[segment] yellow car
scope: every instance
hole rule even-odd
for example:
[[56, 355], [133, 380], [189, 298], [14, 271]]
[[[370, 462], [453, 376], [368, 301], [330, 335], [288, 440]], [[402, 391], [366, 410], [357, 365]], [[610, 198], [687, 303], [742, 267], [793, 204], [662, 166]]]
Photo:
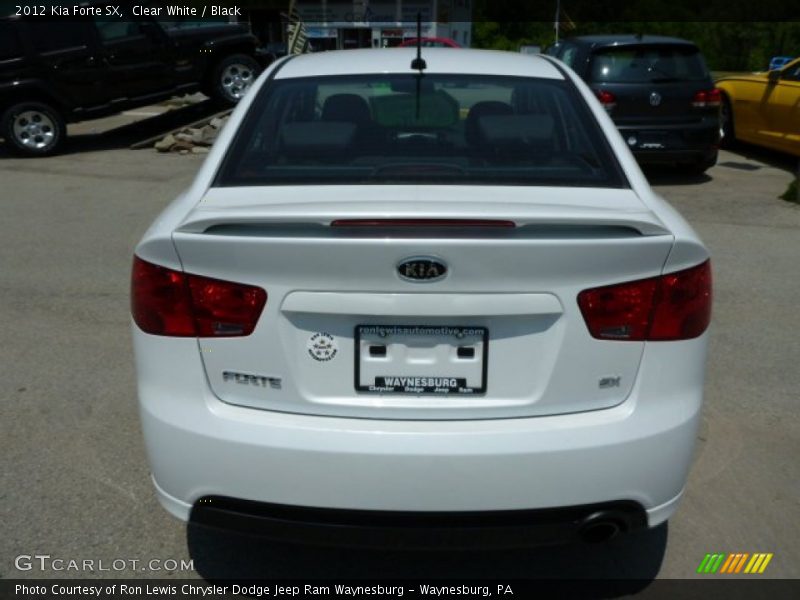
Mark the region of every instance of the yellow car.
[[725, 77], [717, 81], [716, 85], [722, 91], [722, 117], [723, 139], [726, 142], [736, 139], [800, 156], [800, 57], [779, 69], [767, 72]]

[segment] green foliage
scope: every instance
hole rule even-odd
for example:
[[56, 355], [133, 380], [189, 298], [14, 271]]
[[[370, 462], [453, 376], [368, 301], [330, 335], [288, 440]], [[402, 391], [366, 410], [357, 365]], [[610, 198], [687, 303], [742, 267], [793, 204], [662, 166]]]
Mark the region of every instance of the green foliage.
[[713, 70], [742, 71], [766, 70], [771, 56], [800, 56], [800, 22], [763, 22], [743, 23], [711, 22], [697, 24], [683, 24], [688, 25], [700, 26], [692, 36], [683, 35], [696, 42], [706, 56], [709, 65]]
[[[643, 21], [624, 20], [616, 21], [581, 21], [581, 12], [568, 12], [570, 20], [574, 22], [575, 28], [569, 31], [561, 30], [560, 37], [595, 34], [636, 33], [673, 36], [690, 40], [697, 44], [705, 56], [710, 69], [716, 71], [745, 71], [766, 70], [771, 56], [800, 56], [800, 22], [739, 22]], [[481, 15], [477, 13], [473, 27], [473, 43], [475, 47], [517, 51], [522, 44], [536, 44], [546, 47], [555, 41], [554, 22], [530, 21], [506, 21], [498, 22], [479, 20]], [[630, 17], [636, 14], [636, 8], [630, 8]], [[627, 14], [621, 14], [620, 18], [625, 18]]]
[[553, 24], [549, 22], [522, 22], [516, 23], [477, 21], [473, 23], [473, 47], [499, 50], [518, 51], [521, 45], [538, 45], [543, 48], [551, 44], [554, 38], [554, 31]]
[[792, 182], [791, 182], [788, 188], [784, 194], [780, 196], [780, 198], [787, 201], [796, 203], [800, 204], [800, 179], [796, 179]]

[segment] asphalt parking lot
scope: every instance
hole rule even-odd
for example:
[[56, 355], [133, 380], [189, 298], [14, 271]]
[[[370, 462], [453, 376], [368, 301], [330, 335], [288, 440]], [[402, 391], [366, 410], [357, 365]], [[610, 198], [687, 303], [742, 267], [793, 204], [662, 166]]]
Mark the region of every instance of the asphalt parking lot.
[[[12, 159], [0, 148], [0, 274], [0, 305], [4, 332], [0, 355], [0, 521], [0, 578], [57, 577], [215, 577], [259, 575], [281, 577], [358, 576], [570, 577], [691, 578], [707, 552], [771, 552], [775, 555], [762, 578], [800, 578], [800, 367], [800, 310], [800, 206], [777, 199], [791, 180], [792, 159], [752, 151], [722, 152], [719, 164], [699, 179], [664, 171], [651, 173], [655, 188], [686, 216], [712, 250], [716, 289], [704, 422], [700, 432], [695, 463], [682, 506], [666, 528], [613, 541], [606, 546], [568, 546], [534, 550], [481, 553], [358, 553], [274, 546], [249, 537], [184, 526], [159, 508], [150, 485], [138, 418], [129, 328], [128, 279], [133, 247], [154, 217], [192, 178], [203, 158], [134, 150], [89, 140], [78, 145], [79, 151], [48, 159]], [[29, 555], [50, 555], [50, 559], [102, 561], [108, 571], [54, 570], [16, 558]], [[181, 571], [178, 564], [192, 558], [194, 570]]]

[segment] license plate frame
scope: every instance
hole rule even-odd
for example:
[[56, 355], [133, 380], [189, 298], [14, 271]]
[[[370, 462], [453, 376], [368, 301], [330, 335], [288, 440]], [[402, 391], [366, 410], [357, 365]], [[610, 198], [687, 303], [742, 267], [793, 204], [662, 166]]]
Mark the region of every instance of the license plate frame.
[[667, 131], [646, 131], [639, 134], [637, 146], [639, 149], [660, 150], [664, 150], [668, 149], [669, 143], [669, 137]]
[[[354, 384], [357, 392], [366, 394], [423, 395], [448, 396], [483, 395], [487, 390], [489, 332], [487, 327], [480, 326], [422, 325], [401, 325], [359, 324], [354, 328]], [[459, 347], [473, 347], [474, 361], [479, 365], [469, 365], [470, 374], [480, 371], [479, 385], [467, 385], [468, 378], [455, 376], [447, 373], [435, 374], [421, 372], [417, 375], [387, 372], [375, 377], [372, 384], [362, 382], [362, 340], [374, 338], [379, 335], [381, 340], [397, 344], [399, 340], [430, 336], [436, 340], [452, 340], [444, 345], [444, 351], [451, 350], [458, 354]], [[404, 348], [414, 348], [406, 344]], [[466, 345], [473, 341], [473, 346]]]

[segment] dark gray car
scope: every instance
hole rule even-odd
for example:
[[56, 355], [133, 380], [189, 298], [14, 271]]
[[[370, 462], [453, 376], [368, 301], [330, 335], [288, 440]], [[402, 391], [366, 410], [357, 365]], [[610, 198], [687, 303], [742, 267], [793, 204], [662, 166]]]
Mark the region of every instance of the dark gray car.
[[719, 112], [720, 98], [700, 50], [691, 42], [677, 38], [643, 35], [604, 35], [567, 38], [549, 49], [547, 53], [561, 59], [586, 81], [606, 108], [629, 146], [640, 163], [676, 163], [692, 172], [701, 173], [716, 163], [720, 132]]

